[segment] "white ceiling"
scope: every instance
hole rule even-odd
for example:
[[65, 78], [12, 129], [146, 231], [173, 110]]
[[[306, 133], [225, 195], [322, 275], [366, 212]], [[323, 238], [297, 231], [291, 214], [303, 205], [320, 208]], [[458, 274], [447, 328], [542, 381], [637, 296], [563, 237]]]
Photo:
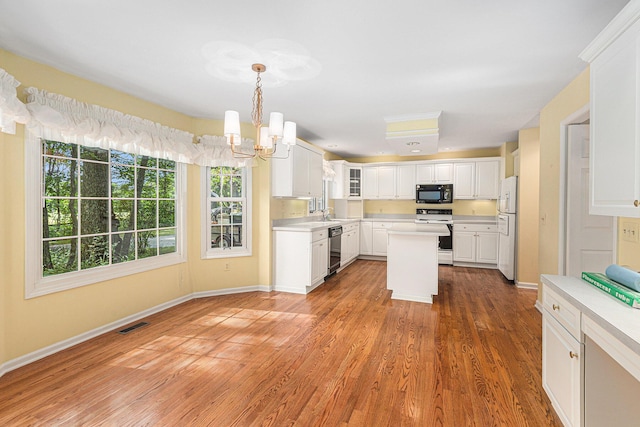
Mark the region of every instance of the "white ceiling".
[[264, 89], [265, 116], [269, 111], [283, 111], [286, 120], [297, 121], [299, 137], [345, 157], [393, 154], [393, 147], [385, 139], [385, 117], [443, 111], [439, 121], [439, 148], [453, 150], [497, 146], [517, 139], [517, 130], [536, 124], [538, 111], [587, 66], [577, 56], [629, 0], [418, 0], [370, 1], [359, 0], [291, 1], [135, 0], [85, 1], [69, 0], [0, 0], [0, 48], [199, 118], [223, 119], [225, 109], [238, 109], [242, 121], [249, 122], [253, 84], [235, 83], [216, 78], [208, 72], [203, 47], [211, 42], [228, 41], [251, 47], [267, 39], [283, 39], [300, 44], [321, 67], [316, 77]]

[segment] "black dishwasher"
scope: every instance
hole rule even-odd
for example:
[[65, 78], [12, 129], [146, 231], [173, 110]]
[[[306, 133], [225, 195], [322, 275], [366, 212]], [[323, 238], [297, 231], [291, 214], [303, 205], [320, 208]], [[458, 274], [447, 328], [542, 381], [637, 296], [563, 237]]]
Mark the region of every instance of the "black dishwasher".
[[340, 266], [341, 258], [341, 236], [343, 231], [342, 226], [335, 226], [328, 229], [329, 245], [329, 262], [327, 276], [331, 275], [337, 271]]

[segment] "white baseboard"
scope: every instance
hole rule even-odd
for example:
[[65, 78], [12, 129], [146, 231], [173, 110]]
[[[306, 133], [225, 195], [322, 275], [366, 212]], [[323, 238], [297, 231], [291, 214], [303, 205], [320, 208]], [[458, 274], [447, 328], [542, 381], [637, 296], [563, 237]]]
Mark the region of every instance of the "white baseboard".
[[219, 290], [198, 292], [187, 295], [142, 311], [70, 338], [56, 343], [6, 362], [0, 365], [0, 378], [6, 373], [81, 343], [141, 319], [165, 310], [193, 299], [207, 297], [258, 291], [270, 292], [271, 288], [267, 285], [252, 286], [239, 288], [230, 288]]
[[538, 300], [536, 300], [535, 307], [541, 314], [542, 312], [542, 303]]
[[529, 289], [536, 290], [538, 289], [538, 285], [537, 283], [525, 282], [518, 281], [516, 284], [517, 287], [523, 289]]

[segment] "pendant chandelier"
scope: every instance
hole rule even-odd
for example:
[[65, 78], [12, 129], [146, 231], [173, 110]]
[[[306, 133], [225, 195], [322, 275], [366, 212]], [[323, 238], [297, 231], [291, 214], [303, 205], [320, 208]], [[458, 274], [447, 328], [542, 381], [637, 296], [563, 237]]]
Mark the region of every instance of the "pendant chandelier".
[[257, 73], [257, 79], [252, 102], [252, 123], [256, 130], [256, 137], [252, 152], [243, 152], [241, 148], [241, 140], [239, 114], [237, 111], [225, 111], [224, 134], [230, 147], [234, 157], [241, 158], [247, 158], [258, 157], [263, 159], [273, 157], [275, 157], [277, 146], [279, 142], [287, 147], [287, 152], [285, 157], [288, 157], [289, 151], [291, 146], [296, 144], [296, 123], [289, 121], [284, 121], [283, 113], [275, 112], [270, 113], [269, 126], [262, 126], [262, 104], [263, 100], [261, 74], [267, 70], [265, 65], [256, 63], [252, 65], [252, 70]]

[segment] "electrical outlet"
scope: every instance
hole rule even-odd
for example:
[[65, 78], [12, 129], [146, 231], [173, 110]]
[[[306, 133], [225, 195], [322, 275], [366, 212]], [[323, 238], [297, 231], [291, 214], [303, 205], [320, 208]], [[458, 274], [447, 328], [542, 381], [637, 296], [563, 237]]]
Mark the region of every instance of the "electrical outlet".
[[224, 270], [226, 271], [230, 271], [230, 262], [226, 262], [224, 266]]
[[639, 239], [638, 233], [639, 231], [638, 224], [630, 222], [623, 222], [623, 228], [622, 232], [623, 236], [623, 240], [631, 242], [638, 243]]

